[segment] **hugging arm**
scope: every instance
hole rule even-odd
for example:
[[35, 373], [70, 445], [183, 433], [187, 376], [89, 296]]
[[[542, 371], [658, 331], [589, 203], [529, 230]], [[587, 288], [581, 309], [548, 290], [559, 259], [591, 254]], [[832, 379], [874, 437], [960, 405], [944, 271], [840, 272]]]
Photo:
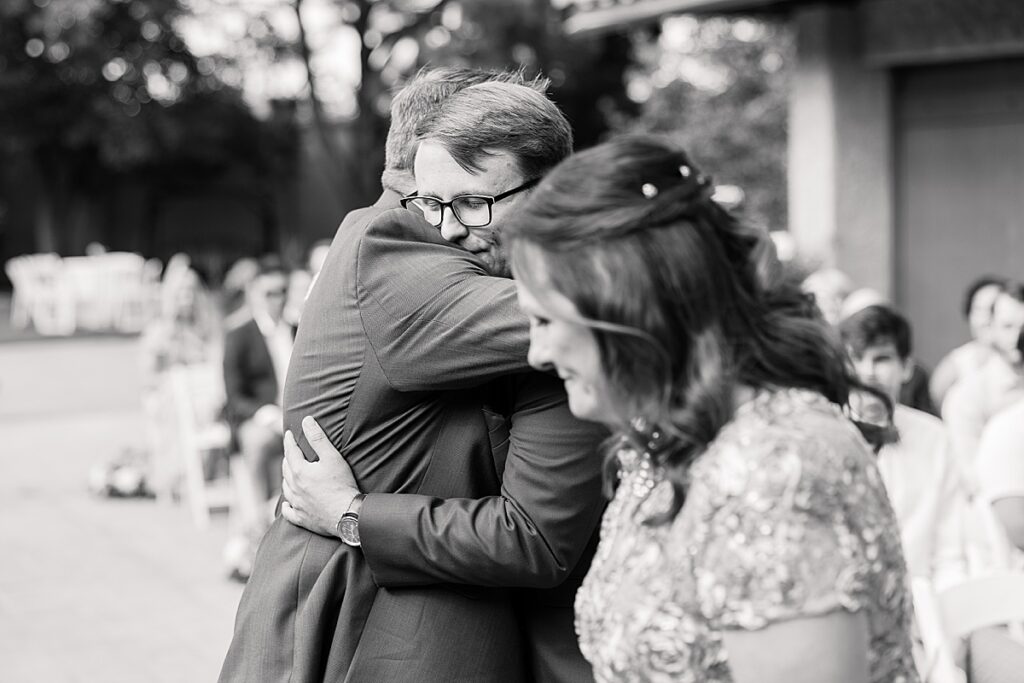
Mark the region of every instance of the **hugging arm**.
[[395, 208], [378, 216], [361, 239], [357, 264], [358, 299], [364, 330], [389, 383], [399, 391], [454, 389], [476, 385], [491, 378], [527, 369], [529, 338], [527, 319], [518, 308], [513, 280], [488, 276], [477, 257], [443, 240], [434, 229], [409, 211]]
[[444, 583], [502, 586], [548, 587], [560, 584], [573, 570], [594, 532], [604, 505], [601, 489], [600, 459], [596, 449], [606, 433], [601, 427], [576, 420], [569, 411], [566, 398], [558, 379], [534, 372], [519, 382], [519, 395], [512, 420], [510, 443], [500, 496], [472, 499], [444, 499], [408, 494], [371, 494], [365, 499], [360, 517], [360, 532], [365, 556], [378, 585], [391, 587]]

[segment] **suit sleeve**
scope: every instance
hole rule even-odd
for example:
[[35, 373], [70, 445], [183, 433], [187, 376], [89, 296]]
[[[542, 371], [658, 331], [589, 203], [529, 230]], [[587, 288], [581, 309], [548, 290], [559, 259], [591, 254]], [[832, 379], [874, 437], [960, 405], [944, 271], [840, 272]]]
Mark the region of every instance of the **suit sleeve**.
[[513, 280], [488, 276], [477, 257], [444, 241], [431, 227], [403, 208], [382, 213], [368, 227], [360, 242], [356, 278], [359, 307], [366, 336], [390, 385], [400, 391], [455, 389], [476, 385], [491, 378], [525, 370], [529, 339], [528, 321], [518, 308]]
[[601, 462], [596, 448], [607, 433], [598, 426], [576, 420], [569, 411], [564, 392], [557, 379], [532, 372], [525, 381], [538, 391], [516, 406], [511, 425], [511, 439], [500, 495], [478, 499], [444, 499], [408, 494], [369, 494], [360, 513], [360, 530], [364, 554], [379, 586], [395, 587], [439, 583], [456, 583], [492, 586], [553, 587], [565, 580], [576, 566], [596, 527], [605, 503], [601, 491]]
[[262, 404], [246, 391], [243, 364], [247, 346], [245, 333], [243, 327], [228, 333], [226, 337], [223, 358], [223, 369], [225, 386], [227, 410], [231, 421], [238, 424], [252, 418]]

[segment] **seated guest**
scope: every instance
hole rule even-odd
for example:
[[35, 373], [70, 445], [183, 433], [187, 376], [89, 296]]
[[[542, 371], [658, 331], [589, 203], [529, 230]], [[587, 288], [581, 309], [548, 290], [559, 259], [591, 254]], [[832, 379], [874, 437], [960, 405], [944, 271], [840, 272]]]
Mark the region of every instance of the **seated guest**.
[[161, 372], [174, 365], [206, 362], [215, 358], [218, 350], [218, 328], [214, 311], [204, 284], [196, 271], [188, 267], [181, 270], [169, 271], [161, 285], [161, 307], [159, 316], [147, 324], [140, 337], [146, 386], [156, 386]]
[[853, 289], [853, 283], [846, 274], [836, 268], [823, 268], [810, 274], [802, 283], [803, 290], [812, 295], [816, 304], [827, 322], [832, 325], [837, 325], [842, 314], [843, 303]]
[[288, 284], [284, 314], [284, 319], [294, 327], [298, 326], [305, 303], [313, 281], [313, 276], [305, 269], [299, 268], [291, 271], [288, 275]]
[[[148, 452], [145, 462], [141, 466], [147, 487], [160, 496], [170, 495], [177, 488], [181, 476], [180, 461], [173, 444], [177, 426], [168, 416], [163, 389], [167, 370], [176, 366], [220, 362], [220, 328], [214, 308], [200, 275], [180, 256], [168, 263], [161, 285], [160, 309], [158, 317], [147, 323], [140, 337], [140, 349], [143, 383], [141, 401]], [[216, 422], [220, 406], [210, 406], [209, 415], [197, 416], [204, 422]]]
[[974, 374], [964, 377], [950, 389], [943, 404], [942, 417], [947, 426], [952, 447], [961, 467], [967, 472], [972, 493], [974, 489], [974, 468], [978, 442], [989, 419], [1002, 409], [1024, 396], [1024, 360], [1018, 346], [1018, 340], [1024, 325], [1024, 284], [1011, 284], [998, 294], [994, 305], [990, 332], [994, 352]]
[[682, 151], [651, 138], [626, 137], [593, 148], [566, 159], [543, 180], [505, 230], [522, 307], [531, 322], [530, 364], [555, 371], [563, 379], [574, 415], [607, 425], [615, 434], [606, 454], [607, 488], [615, 494], [604, 516], [596, 558], [576, 598], [577, 634], [598, 681], [680, 680], [745, 683], [832, 683], [917, 681], [910, 640], [910, 602], [898, 528], [869, 445], [843, 412], [853, 388], [875, 394], [850, 372], [838, 340], [796, 284], [783, 278], [765, 233], [743, 225], [711, 199], [712, 184]]
[[224, 276], [221, 289], [221, 306], [226, 328], [232, 328], [247, 321], [251, 316], [246, 299], [248, 286], [256, 276], [259, 269], [258, 260], [244, 256], [233, 263]]
[[224, 354], [224, 376], [227, 399], [226, 414], [241, 456], [241, 467], [235, 468], [238, 478], [240, 538], [232, 541], [226, 554], [236, 574], [247, 575], [249, 557], [255, 550], [253, 542], [258, 539], [269, 525], [271, 518], [270, 502], [280, 492], [283, 427], [281, 396], [291, 352], [294, 329], [283, 317], [288, 278], [281, 261], [272, 255], [259, 260], [257, 272], [245, 291], [249, 317], [227, 331]]
[[980, 498], [990, 505], [1010, 547], [1016, 550], [1003, 556], [1002, 560], [1008, 560], [1019, 569], [1024, 569], [1024, 400], [1019, 400], [992, 418], [984, 431], [979, 444], [977, 460], [977, 470]]
[[999, 294], [1004, 290], [1007, 284], [1005, 279], [993, 276], [984, 276], [971, 283], [966, 292], [963, 304], [963, 314], [968, 323], [971, 339], [945, 356], [936, 367], [930, 382], [930, 392], [934, 404], [940, 408], [949, 390], [960, 378], [970, 376], [976, 373], [992, 354], [993, 350], [991, 335], [991, 327], [994, 303]]
[[[968, 572], [962, 529], [967, 500], [961, 477], [949, 449], [943, 425], [937, 418], [904, 405], [896, 404], [893, 420], [898, 433], [898, 442], [884, 445], [878, 453], [878, 465], [900, 527], [904, 553], [911, 576], [925, 577], [940, 587], [965, 579]], [[898, 402], [901, 386], [912, 371], [910, 325], [904, 317], [888, 306], [872, 305], [846, 318], [840, 325], [841, 337], [849, 352], [856, 372], [862, 381], [885, 393], [894, 403]]]
[[[900, 389], [897, 401], [902, 404], [937, 417], [939, 413], [931, 398], [929, 391], [929, 372], [917, 359], [909, 358], [910, 366]], [[871, 306], [879, 305], [886, 306], [890, 304], [880, 292], [869, 288], [861, 288], [851, 293], [843, 302], [841, 310], [840, 324], [853, 315]]]

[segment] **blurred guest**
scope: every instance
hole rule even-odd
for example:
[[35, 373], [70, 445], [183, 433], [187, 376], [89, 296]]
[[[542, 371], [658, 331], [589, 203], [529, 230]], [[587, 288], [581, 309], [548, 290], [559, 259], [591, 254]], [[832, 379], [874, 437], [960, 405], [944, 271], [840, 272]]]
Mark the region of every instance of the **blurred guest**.
[[832, 325], [836, 325], [840, 320], [843, 302], [853, 289], [853, 283], [846, 274], [836, 268], [824, 268], [810, 274], [802, 283], [802, 289], [813, 296], [816, 304], [827, 322]]
[[[1024, 400], [1019, 400], [994, 417], [985, 428], [978, 447], [977, 466], [980, 498], [990, 505], [1010, 545], [1018, 551], [1024, 551]], [[1014, 558], [1010, 563], [1020, 569], [1024, 569], [1024, 552], [1009, 553]]]
[[331, 240], [327, 239], [322, 239], [315, 242], [310, 249], [307, 262], [307, 267], [313, 278], [317, 276], [322, 268], [330, 249], [331, 244]]
[[232, 328], [247, 321], [252, 316], [246, 300], [246, 293], [249, 285], [256, 276], [259, 270], [259, 265], [256, 259], [245, 257], [235, 262], [228, 270], [224, 277], [222, 285], [222, 305], [226, 328]]
[[[968, 572], [962, 529], [967, 500], [960, 473], [950, 452], [943, 424], [933, 416], [898, 403], [893, 414], [899, 441], [882, 447], [878, 454], [878, 466], [900, 525], [904, 553], [910, 574], [931, 580], [941, 587], [964, 579]], [[895, 403], [899, 402], [901, 387], [913, 371], [910, 324], [904, 317], [888, 306], [871, 305], [847, 318], [840, 325], [841, 337], [851, 356], [854, 368], [861, 380], [886, 394]]]
[[[939, 413], [932, 401], [929, 391], [929, 372], [917, 359], [909, 358], [909, 372], [902, 384], [898, 398], [899, 403], [929, 414], [938, 417]], [[854, 291], [847, 296], [842, 303], [840, 315], [840, 325], [847, 319], [859, 312], [871, 306], [880, 305], [886, 306], [890, 303], [879, 291], [869, 288], [862, 288]]]
[[946, 395], [951, 387], [961, 378], [975, 374], [992, 355], [994, 350], [991, 331], [994, 304], [999, 295], [1007, 287], [1007, 280], [993, 276], [984, 276], [971, 283], [966, 292], [963, 304], [963, 314], [968, 323], [971, 339], [945, 356], [936, 367], [930, 383], [930, 391], [935, 405], [941, 407]]
[[880, 292], [872, 288], [863, 287], [853, 291], [847, 296], [843, 300], [840, 307], [840, 312], [839, 319], [840, 323], [857, 313], [871, 306], [882, 305], [888, 305], [890, 301]]
[[[279, 493], [283, 427], [281, 407], [281, 396], [291, 351], [294, 329], [283, 317], [288, 281], [286, 272], [279, 258], [268, 256], [259, 260], [257, 273], [246, 289], [246, 302], [249, 318], [228, 329], [224, 352], [224, 379], [227, 398], [226, 413], [241, 456], [241, 467], [236, 469], [239, 479], [238, 509], [241, 535], [250, 542], [259, 538], [271, 521], [268, 502]], [[232, 568], [244, 576], [246, 567], [244, 561], [255, 550], [252, 545], [232, 553], [238, 565]], [[236, 539], [229, 547], [241, 545]]]
[[299, 323], [304, 305], [313, 281], [313, 277], [310, 272], [302, 268], [298, 268], [291, 271], [288, 275], [288, 284], [285, 307], [283, 315], [285, 320], [295, 328]]
[[947, 425], [954, 453], [967, 473], [972, 492], [974, 488], [974, 459], [980, 437], [989, 419], [1002, 409], [1024, 396], [1024, 364], [1019, 346], [1019, 340], [1024, 324], [1024, 285], [1012, 283], [998, 294], [994, 304], [990, 333], [994, 351], [977, 371], [960, 379], [947, 393], [942, 409], [942, 416]]
[[162, 372], [173, 365], [201, 363], [214, 359], [218, 350], [218, 327], [209, 295], [198, 273], [190, 268], [183, 270], [172, 270], [162, 283], [161, 306], [159, 316], [147, 324], [140, 338], [146, 386], [155, 386]]
[[844, 350], [796, 285], [780, 277], [762, 232], [745, 227], [710, 199], [710, 182], [681, 151], [649, 138], [622, 138], [574, 155], [551, 171], [506, 229], [521, 305], [531, 322], [530, 363], [562, 376], [574, 415], [605, 424], [617, 433], [606, 462], [607, 483], [615, 493], [603, 519], [600, 546], [575, 603], [581, 647], [599, 681], [676, 680], [756, 683], [917, 681], [910, 645], [910, 603], [898, 527], [869, 447], [844, 414], [851, 388], [874, 393], [848, 371]]
[[220, 332], [213, 306], [200, 275], [180, 258], [170, 261], [161, 284], [160, 309], [157, 317], [147, 323], [140, 337], [140, 356], [143, 380], [142, 405], [148, 448], [143, 477], [148, 488], [160, 495], [169, 494], [175, 486], [179, 471], [173, 464], [177, 462], [169, 444], [168, 421], [161, 395], [164, 373], [174, 366], [216, 362], [220, 353]]

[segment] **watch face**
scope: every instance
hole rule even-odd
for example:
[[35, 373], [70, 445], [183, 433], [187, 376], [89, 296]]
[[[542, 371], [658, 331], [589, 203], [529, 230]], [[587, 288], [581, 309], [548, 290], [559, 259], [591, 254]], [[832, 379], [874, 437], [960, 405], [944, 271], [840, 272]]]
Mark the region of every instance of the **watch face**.
[[338, 526], [340, 537], [343, 542], [351, 546], [360, 546], [360, 541], [358, 523], [358, 516], [345, 514], [341, 519]]

